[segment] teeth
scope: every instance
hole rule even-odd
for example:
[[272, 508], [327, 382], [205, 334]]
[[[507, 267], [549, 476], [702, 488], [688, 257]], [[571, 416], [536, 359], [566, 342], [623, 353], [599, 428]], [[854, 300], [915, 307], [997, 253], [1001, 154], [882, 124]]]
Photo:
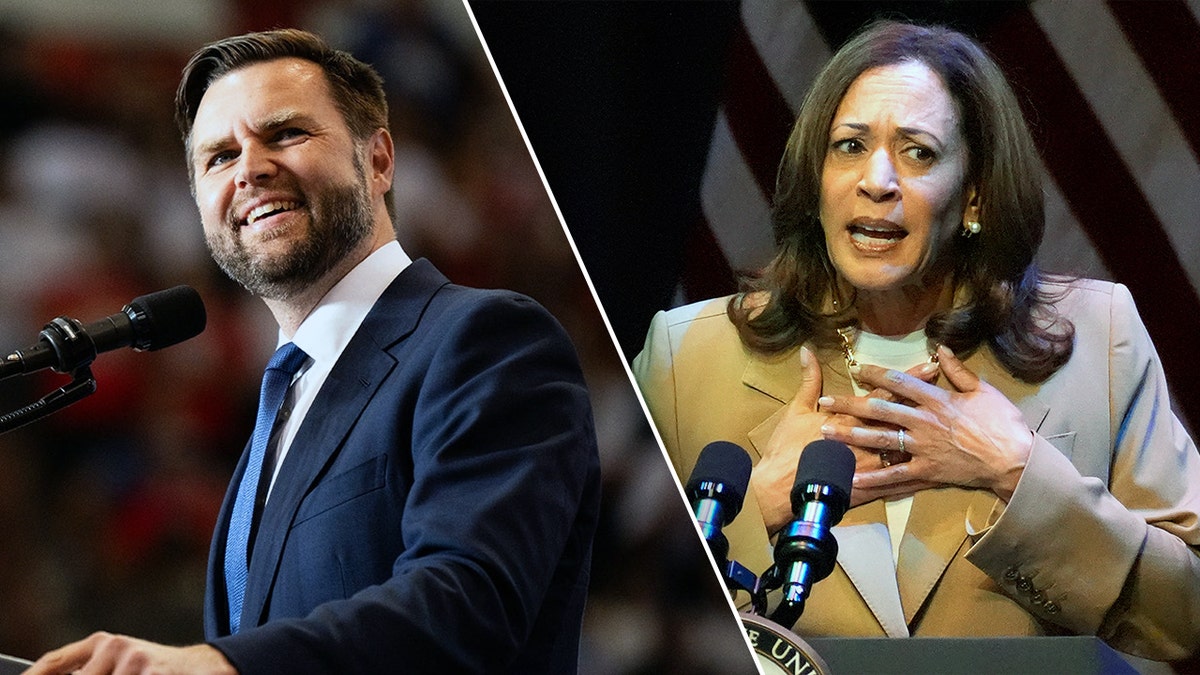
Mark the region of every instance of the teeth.
[[851, 235], [878, 238], [894, 239], [902, 237], [904, 233], [902, 230], [891, 228], [882, 228], [863, 225], [856, 225], [851, 228]]
[[290, 201], [276, 201], [263, 204], [251, 210], [247, 217], [247, 224], [252, 224], [264, 215], [276, 211], [289, 210], [297, 208], [300, 204]]
[[851, 238], [862, 245], [871, 246], [876, 246], [885, 242], [889, 244], [900, 241], [904, 235], [903, 231], [887, 229], [878, 229], [862, 227], [856, 227], [851, 229]]

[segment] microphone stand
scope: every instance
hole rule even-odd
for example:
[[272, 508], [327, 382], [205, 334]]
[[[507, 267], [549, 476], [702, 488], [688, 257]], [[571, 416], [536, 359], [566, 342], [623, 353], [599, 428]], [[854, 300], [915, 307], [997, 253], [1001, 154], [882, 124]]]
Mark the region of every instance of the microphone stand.
[[[803, 501], [797, 511], [796, 518], [779, 533], [774, 553], [775, 565], [763, 577], [769, 577], [769, 582], [783, 588], [783, 598], [769, 618], [784, 626], [792, 626], [803, 613], [807, 597], [813, 585], [828, 576], [834, 567], [838, 551], [837, 541], [829, 530], [830, 522], [836, 523], [843, 514], [814, 496], [830, 494], [831, 488], [825, 485], [810, 485], [804, 494], [814, 497]], [[827, 515], [831, 508], [835, 510], [832, 519]]]
[[[796, 580], [785, 578], [785, 574], [777, 563], [763, 572], [760, 582], [763, 604], [761, 611], [755, 604], [755, 613], [790, 629], [800, 617], [804, 611], [806, 596], [794, 593], [792, 588]], [[766, 605], [766, 593], [784, 587], [786, 584], [788, 588], [773, 611], [768, 615]]]
[[[53, 369], [59, 372], [72, 372], [72, 382], [59, 388], [33, 403], [0, 416], [0, 435], [39, 420], [72, 404], [95, 392], [96, 382], [90, 367], [98, 353], [95, 345], [78, 320], [59, 316], [45, 326], [39, 335], [50, 345], [58, 359], [58, 363]], [[17, 365], [21, 358], [19, 352], [4, 358], [6, 363], [0, 363], [0, 380], [24, 370], [5, 374], [3, 366], [7, 363]]]
[[0, 435], [41, 419], [85, 398], [96, 391], [96, 381], [91, 372], [90, 364], [77, 369], [73, 374], [73, 382], [59, 388], [35, 402], [0, 416]]
[[750, 596], [752, 612], [760, 616], [766, 616], [767, 606], [766, 588], [761, 585], [760, 579], [747, 568], [736, 560], [727, 560], [720, 570], [728, 589], [735, 591], [739, 590], [747, 592]]

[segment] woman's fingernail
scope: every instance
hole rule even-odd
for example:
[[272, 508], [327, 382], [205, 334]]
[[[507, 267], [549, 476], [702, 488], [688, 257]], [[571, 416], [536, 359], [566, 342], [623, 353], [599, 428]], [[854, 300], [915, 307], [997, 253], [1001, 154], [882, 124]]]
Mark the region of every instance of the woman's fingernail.
[[835, 401], [832, 397], [827, 396], [823, 396], [818, 399], [818, 405], [821, 407], [827, 407], [833, 405]]
[[849, 365], [848, 370], [851, 375], [856, 377], [861, 373], [862, 365], [856, 362]]
[[919, 370], [919, 376], [926, 377], [932, 375], [937, 372], [939, 368], [936, 363], [926, 363], [921, 366]]
[[800, 350], [800, 354], [801, 366], [807, 367], [811, 365], [812, 359], [812, 355], [810, 350], [806, 346], [801, 346]]
[[821, 426], [820, 430], [822, 434], [826, 436], [834, 434], [834, 426], [827, 424]]

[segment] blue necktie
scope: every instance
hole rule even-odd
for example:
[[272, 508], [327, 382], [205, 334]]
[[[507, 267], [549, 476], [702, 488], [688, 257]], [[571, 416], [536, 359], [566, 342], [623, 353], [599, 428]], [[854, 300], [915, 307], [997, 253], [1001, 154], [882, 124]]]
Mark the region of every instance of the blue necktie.
[[276, 421], [277, 415], [293, 378], [308, 357], [300, 348], [289, 342], [278, 349], [269, 361], [263, 378], [255, 427], [252, 438], [250, 454], [243, 477], [238, 489], [230, 520], [224, 558], [225, 581], [229, 604], [231, 633], [237, 633], [239, 629], [248, 571], [249, 540], [254, 516], [257, 495], [266, 452]]

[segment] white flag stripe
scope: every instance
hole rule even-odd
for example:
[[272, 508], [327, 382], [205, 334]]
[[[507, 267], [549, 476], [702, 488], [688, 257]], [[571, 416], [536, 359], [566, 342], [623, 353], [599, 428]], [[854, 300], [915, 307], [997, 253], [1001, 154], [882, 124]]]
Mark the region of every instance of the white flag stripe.
[[742, 20], [751, 41], [783, 97], [794, 114], [798, 112], [804, 96], [820, 71], [832, 55], [821, 34], [802, 3], [794, 0], [771, 0], [770, 2], [756, 3], [747, 2], [742, 4]]
[[1197, 22], [1200, 22], [1200, 0], [1187, 0], [1187, 5], [1193, 14], [1196, 18]]
[[[1200, 251], [1200, 228], [1195, 227], [1197, 220], [1197, 197], [1200, 193], [1200, 166], [1185, 137], [1141, 61], [1130, 47], [1115, 19], [1106, 6], [1093, 2], [1034, 2], [1032, 11], [1056, 51], [1106, 130], [1110, 141], [1128, 168], [1177, 252]], [[1193, 285], [1200, 288], [1200, 256], [1182, 255], [1179, 260]], [[1087, 147], [1081, 147], [1078, 161], [1087, 162]]]
[[754, 270], [763, 266], [773, 257], [774, 247], [768, 203], [739, 149], [730, 129], [727, 117], [723, 109], [718, 112], [701, 185], [701, 198], [703, 213], [726, 259], [734, 270]]

